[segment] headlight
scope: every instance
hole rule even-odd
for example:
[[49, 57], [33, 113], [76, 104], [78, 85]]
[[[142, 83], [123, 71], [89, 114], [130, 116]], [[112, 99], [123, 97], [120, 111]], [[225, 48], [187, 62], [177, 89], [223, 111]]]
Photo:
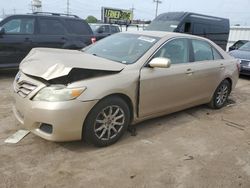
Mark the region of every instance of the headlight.
[[71, 100], [76, 98], [79, 97], [86, 88], [87, 87], [81, 88], [66, 88], [66, 86], [62, 85], [51, 85], [53, 86], [43, 88], [37, 93], [33, 99], [35, 101], [51, 101], [49, 102], [64, 101]]

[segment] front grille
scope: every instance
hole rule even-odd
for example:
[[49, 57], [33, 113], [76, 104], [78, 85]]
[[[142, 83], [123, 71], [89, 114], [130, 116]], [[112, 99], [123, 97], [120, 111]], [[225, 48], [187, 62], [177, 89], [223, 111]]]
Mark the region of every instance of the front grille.
[[14, 88], [16, 93], [18, 93], [21, 97], [25, 98], [28, 95], [34, 90], [38, 87], [36, 85], [29, 82], [22, 80], [24, 81], [16, 82]]

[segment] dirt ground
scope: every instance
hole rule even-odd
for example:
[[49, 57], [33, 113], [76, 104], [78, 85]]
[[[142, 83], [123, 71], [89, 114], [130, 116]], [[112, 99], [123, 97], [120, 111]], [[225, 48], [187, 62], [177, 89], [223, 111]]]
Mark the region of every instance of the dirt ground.
[[231, 103], [236, 102], [220, 110], [212, 110], [204, 105], [141, 123], [137, 125], [137, 136], [131, 136], [128, 132], [117, 144], [104, 148], [96, 148], [79, 142], [55, 143], [44, 140], [34, 135], [30, 134], [17, 144], [7, 144], [3, 141], [19, 129], [11, 110], [11, 86], [16, 71], [11, 71], [7, 73], [0, 72], [0, 188], [21, 188], [28, 187], [32, 188], [79, 187], [102, 187], [115, 188], [120, 187], [169, 188], [173, 187], [184, 188], [215, 188], [219, 187], [232, 188], [241, 187], [250, 188], [250, 182], [250, 78], [244, 77], [240, 79], [230, 98]]

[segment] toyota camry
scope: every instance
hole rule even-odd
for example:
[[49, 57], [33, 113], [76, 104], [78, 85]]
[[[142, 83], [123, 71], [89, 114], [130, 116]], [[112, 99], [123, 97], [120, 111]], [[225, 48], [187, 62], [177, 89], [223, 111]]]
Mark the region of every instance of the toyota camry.
[[214, 109], [218, 109], [224, 106], [230, 93], [237, 83], [239, 72], [237, 61], [212, 42], [206, 39], [190, 35], [174, 33], [151, 31], [142, 31], [140, 32], [127, 32], [115, 34], [81, 50], [71, 50], [40, 48], [34, 48], [20, 64], [20, 69], [13, 83], [14, 91], [14, 101], [13, 111], [20, 124], [35, 134], [45, 139], [53, 141], [63, 141], [82, 140], [97, 146], [108, 146], [119, 140], [129, 126], [147, 119], [171, 113], [201, 104], [207, 104]]

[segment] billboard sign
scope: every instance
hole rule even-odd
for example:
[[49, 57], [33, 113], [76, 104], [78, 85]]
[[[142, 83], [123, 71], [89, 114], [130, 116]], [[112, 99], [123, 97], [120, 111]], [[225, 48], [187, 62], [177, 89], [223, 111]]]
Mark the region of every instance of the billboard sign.
[[113, 8], [102, 7], [102, 21], [105, 23], [109, 23], [126, 24], [130, 24], [133, 19], [133, 12], [130, 10], [119, 9]]

